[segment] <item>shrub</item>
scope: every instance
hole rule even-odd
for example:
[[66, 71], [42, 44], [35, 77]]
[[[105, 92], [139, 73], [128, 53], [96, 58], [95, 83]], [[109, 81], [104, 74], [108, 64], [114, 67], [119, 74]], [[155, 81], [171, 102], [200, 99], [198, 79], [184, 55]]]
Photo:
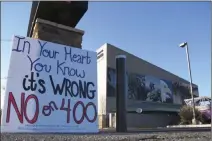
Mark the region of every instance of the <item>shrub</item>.
[[[193, 115], [193, 111], [192, 106], [184, 105], [186, 106], [183, 106], [180, 110], [179, 114], [181, 121], [180, 125], [181, 124], [192, 124]], [[204, 122], [203, 121], [202, 115], [198, 109], [195, 109], [196, 120], [200, 122]]]

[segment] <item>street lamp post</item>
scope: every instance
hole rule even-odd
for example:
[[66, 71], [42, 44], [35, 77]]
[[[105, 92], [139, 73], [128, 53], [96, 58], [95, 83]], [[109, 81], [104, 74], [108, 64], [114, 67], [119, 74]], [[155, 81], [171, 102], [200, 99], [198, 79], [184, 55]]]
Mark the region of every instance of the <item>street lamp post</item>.
[[192, 81], [191, 69], [190, 60], [188, 47], [188, 43], [186, 42], [183, 43], [179, 45], [181, 46], [179, 47], [184, 48], [185, 46], [186, 50], [186, 54], [187, 58], [188, 68], [190, 80], [190, 91], [192, 99], [192, 105], [193, 115], [192, 124], [196, 124], [197, 123], [196, 118], [195, 109], [194, 98], [193, 94]]

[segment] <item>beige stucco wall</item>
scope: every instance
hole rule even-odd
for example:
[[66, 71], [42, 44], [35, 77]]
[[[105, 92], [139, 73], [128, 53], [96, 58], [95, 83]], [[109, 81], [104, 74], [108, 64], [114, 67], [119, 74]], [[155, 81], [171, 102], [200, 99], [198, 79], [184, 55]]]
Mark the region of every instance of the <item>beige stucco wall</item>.
[[[107, 78], [107, 57], [106, 52], [107, 54], [106, 45], [105, 43], [104, 45], [99, 48], [96, 52], [97, 52], [97, 59], [97, 80], [98, 86], [97, 84], [98, 98], [98, 112], [99, 124], [99, 128], [103, 128], [106, 127], [106, 96], [106, 92], [107, 86], [106, 88]], [[102, 57], [100, 58], [98, 57]]]
[[84, 33], [84, 31], [82, 30], [66, 26], [52, 22], [42, 19], [37, 19], [35, 25], [33, 29], [32, 38], [34, 38], [38, 39], [55, 43], [61, 44], [78, 48], [82, 48], [82, 40]]

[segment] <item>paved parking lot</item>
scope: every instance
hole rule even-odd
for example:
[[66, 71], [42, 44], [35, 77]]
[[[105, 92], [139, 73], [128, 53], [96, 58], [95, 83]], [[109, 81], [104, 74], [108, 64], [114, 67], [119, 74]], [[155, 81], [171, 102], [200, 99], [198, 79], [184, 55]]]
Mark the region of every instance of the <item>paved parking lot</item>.
[[141, 133], [143, 132], [137, 133], [133, 132], [129, 133], [118, 133], [104, 132], [97, 134], [83, 135], [63, 134], [12, 134], [2, 133], [1, 136], [1, 140], [4, 141], [60, 141], [110, 141], [145, 141], [143, 140], [152, 141], [210, 141], [211, 139], [211, 132], [209, 131], [204, 131], [200, 132], [196, 131], [197, 132], [191, 131], [193, 132], [186, 131], [188, 132], [163, 132]]

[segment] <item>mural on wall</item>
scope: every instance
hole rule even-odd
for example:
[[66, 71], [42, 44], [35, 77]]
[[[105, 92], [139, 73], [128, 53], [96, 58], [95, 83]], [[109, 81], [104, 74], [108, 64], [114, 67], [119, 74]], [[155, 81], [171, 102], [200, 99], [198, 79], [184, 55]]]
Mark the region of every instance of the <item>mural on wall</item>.
[[[191, 98], [190, 91], [190, 87], [189, 83], [174, 82], [172, 82], [173, 91], [174, 95], [176, 93], [180, 93], [181, 95], [182, 102], [184, 103], [184, 100], [182, 99], [187, 99]], [[194, 85], [192, 86], [193, 90], [193, 94], [195, 95], [199, 95], [198, 91], [198, 87]]]
[[162, 103], [165, 99], [166, 103], [173, 103], [173, 96], [174, 92], [173, 94], [172, 82], [170, 81], [165, 80], [161, 79], [160, 81], [160, 85], [162, 98]]
[[111, 97], [115, 97], [115, 93], [116, 83], [116, 76], [115, 69], [112, 69], [108, 68], [107, 73], [107, 96]]
[[[138, 100], [143, 101], [160, 102], [167, 103], [173, 103], [173, 97], [176, 93], [180, 94], [183, 103], [183, 99], [187, 99], [191, 97], [189, 89], [189, 83], [173, 82], [161, 79], [148, 75], [140, 75], [131, 73], [127, 73], [128, 87], [128, 99]], [[110, 97], [115, 97], [116, 77], [115, 69], [108, 68], [107, 83], [107, 95]], [[194, 85], [193, 86], [193, 91], [194, 95], [198, 95], [198, 87]]]
[[[155, 77], [147, 75], [139, 75], [131, 73], [132, 74], [127, 74], [128, 86], [128, 99], [138, 100], [143, 101], [160, 102], [167, 103], [173, 103], [173, 99], [172, 84], [171, 82], [165, 80], [159, 79]], [[115, 97], [115, 92], [116, 78], [115, 69], [108, 68], [108, 74], [107, 89], [107, 93], [109, 97]]]

